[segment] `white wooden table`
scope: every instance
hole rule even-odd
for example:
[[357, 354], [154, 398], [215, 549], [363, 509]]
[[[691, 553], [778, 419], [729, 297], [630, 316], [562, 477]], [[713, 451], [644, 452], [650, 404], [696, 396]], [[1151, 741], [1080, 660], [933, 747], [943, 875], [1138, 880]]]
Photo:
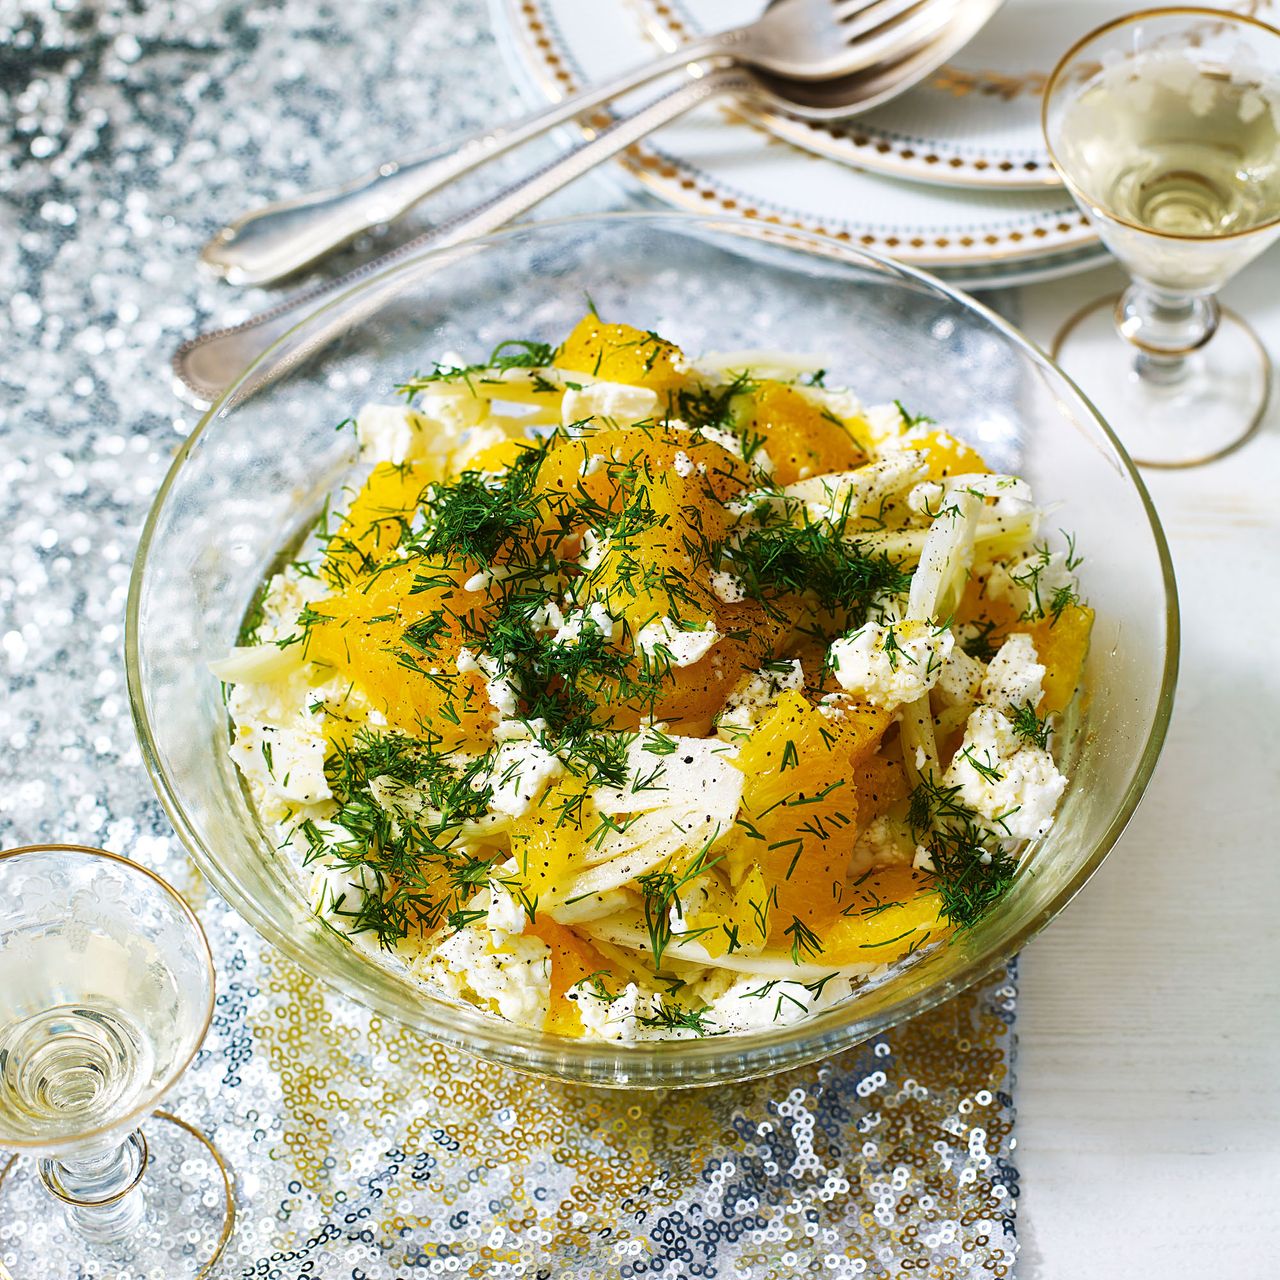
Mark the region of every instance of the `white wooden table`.
[[[1194, 470], [1145, 473], [1172, 548], [1182, 607], [1182, 667], [1171, 731], [1152, 784], [1126, 835], [1074, 905], [1024, 953], [1020, 998], [1017, 1157], [1022, 1176], [1020, 1280], [1268, 1280], [1280, 1276], [1280, 403], [1274, 403], [1259, 435], [1230, 457]], [[1021, 290], [1021, 327], [1044, 345], [1073, 308], [1119, 284], [1120, 273], [1109, 269]], [[1227, 289], [1225, 301], [1250, 318], [1280, 362], [1280, 249], [1278, 245]]]

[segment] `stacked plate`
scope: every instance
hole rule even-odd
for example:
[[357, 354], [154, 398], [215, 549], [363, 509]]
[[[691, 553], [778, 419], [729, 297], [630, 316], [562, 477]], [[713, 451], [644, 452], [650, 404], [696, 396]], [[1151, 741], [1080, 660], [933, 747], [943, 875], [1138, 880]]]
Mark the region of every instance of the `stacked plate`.
[[[1039, 126], [1040, 94], [1050, 70], [1067, 47], [1087, 31], [1133, 7], [1122, 0], [1010, 0], [955, 61], [897, 101], [842, 125], [827, 127], [715, 105], [694, 112], [628, 152], [622, 161], [631, 189], [643, 198], [703, 213], [735, 213], [832, 235], [924, 268], [968, 288], [1030, 282], [1082, 270], [1107, 257], [1090, 227], [1058, 182], [1044, 149]], [[491, 0], [507, 56], [533, 100], [556, 98], [640, 62], [699, 34], [738, 25], [749, 16], [740, 0]], [[1275, 18], [1280, 0], [1245, 0], [1217, 6]]]

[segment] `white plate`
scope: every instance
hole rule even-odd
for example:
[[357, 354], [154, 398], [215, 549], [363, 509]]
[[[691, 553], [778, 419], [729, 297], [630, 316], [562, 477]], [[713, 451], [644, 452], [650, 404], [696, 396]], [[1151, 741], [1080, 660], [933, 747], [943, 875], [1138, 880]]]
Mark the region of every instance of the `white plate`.
[[[1139, 6], [1130, 0], [1010, 0], [954, 60], [921, 85], [890, 104], [840, 126], [810, 124], [762, 112], [752, 117], [776, 135], [830, 158], [873, 171], [929, 183], [1004, 190], [1057, 188], [1059, 183], [1043, 145], [1039, 119], [1041, 94], [1050, 71], [1069, 46], [1090, 30]], [[742, 0], [629, 0], [648, 37], [663, 48], [743, 22]], [[1280, 0], [1198, 0], [1202, 4], [1274, 20], [1280, 13]]]
[[[621, 162], [633, 180], [663, 203], [704, 213], [728, 213], [816, 231], [934, 270], [970, 287], [1023, 281], [1085, 267], [1103, 259], [1094, 232], [1065, 193], [968, 190], [921, 185], [861, 172], [797, 148], [749, 122], [726, 105], [712, 105], [692, 113], [626, 153]], [[621, 0], [492, 0], [496, 17], [518, 66], [544, 96], [553, 98], [653, 57], [653, 47], [642, 31], [638, 13]]]

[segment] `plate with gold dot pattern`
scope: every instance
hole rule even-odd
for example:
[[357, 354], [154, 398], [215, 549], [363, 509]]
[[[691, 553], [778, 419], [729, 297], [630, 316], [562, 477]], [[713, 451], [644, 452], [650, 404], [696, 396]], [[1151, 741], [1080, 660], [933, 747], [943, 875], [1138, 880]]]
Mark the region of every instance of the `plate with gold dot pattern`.
[[[702, 213], [726, 213], [816, 232], [932, 270], [969, 287], [1019, 282], [1092, 266], [1105, 256], [1092, 229], [1062, 189], [1018, 190], [950, 187], [909, 181], [841, 163], [778, 135], [728, 101], [704, 105], [625, 152], [619, 161], [632, 189], [668, 205]], [[492, 0], [502, 44], [529, 95], [552, 100], [652, 58], [655, 2], [673, 13], [668, 0]], [[724, 9], [730, 0], [680, 0]], [[625, 111], [638, 100], [634, 95], [620, 102]]]

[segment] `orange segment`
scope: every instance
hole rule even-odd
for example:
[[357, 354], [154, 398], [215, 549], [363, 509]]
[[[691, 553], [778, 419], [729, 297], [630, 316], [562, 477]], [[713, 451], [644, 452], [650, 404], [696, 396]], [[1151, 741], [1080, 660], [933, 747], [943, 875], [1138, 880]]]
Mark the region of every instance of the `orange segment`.
[[457, 656], [463, 641], [463, 619], [471, 630], [478, 625], [488, 597], [449, 582], [414, 592], [415, 580], [426, 574], [444, 577], [442, 569], [413, 560], [362, 579], [312, 606], [306, 641], [307, 657], [344, 675], [385, 715], [391, 727], [448, 746], [483, 739], [491, 731], [493, 708], [481, 673], [457, 671]]
[[738, 750], [737, 764], [747, 778], [738, 825], [727, 853], [727, 864], [734, 880], [740, 882], [753, 862], [759, 865], [773, 902], [769, 925], [770, 940], [780, 944], [796, 917], [813, 928], [827, 925], [839, 911], [838, 891], [845, 881], [858, 813], [857, 797], [849, 776], [848, 740], [839, 722], [826, 717], [798, 692], [788, 690]]
[[940, 901], [927, 874], [907, 867], [895, 867], [873, 871], [845, 891], [839, 916], [821, 934], [823, 950], [812, 962], [836, 967], [850, 964], [892, 962], [928, 941], [943, 936], [950, 928], [940, 915]]
[[860, 830], [907, 798], [910, 790], [900, 759], [890, 758], [876, 752], [854, 767], [853, 778], [859, 802], [858, 822]]
[[574, 872], [584, 845], [585, 782], [570, 775], [555, 782], [536, 808], [513, 821], [510, 828], [511, 851], [517, 862], [516, 878], [527, 902], [532, 908], [545, 907], [557, 901]]
[[595, 313], [587, 313], [559, 349], [553, 362], [558, 368], [590, 374], [604, 380], [646, 387], [661, 393], [670, 393], [684, 386], [687, 380], [683, 368], [683, 355], [679, 348], [655, 334], [624, 324], [605, 324]]
[[975, 624], [990, 628], [992, 632], [992, 644], [997, 648], [1000, 638], [1018, 624], [1019, 611], [1010, 601], [989, 596], [986, 592], [986, 578], [974, 576], [969, 578], [956, 610], [955, 620], [958, 625]]
[[515, 437], [492, 444], [483, 449], [466, 462], [464, 470], [468, 471], [490, 473], [502, 473], [509, 469], [525, 451], [538, 447], [533, 440]]
[[1050, 615], [1040, 619], [1033, 624], [1019, 626], [1016, 630], [1028, 632], [1036, 647], [1038, 661], [1046, 667], [1046, 673], [1042, 685], [1044, 695], [1039, 708], [1042, 714], [1061, 712], [1069, 704], [1080, 681], [1094, 619], [1094, 612], [1089, 606], [1073, 605], [1063, 610], [1056, 618]]
[[330, 580], [339, 584], [349, 581], [352, 576], [368, 572], [395, 548], [419, 507], [421, 497], [428, 483], [424, 468], [411, 463], [399, 464], [382, 463], [375, 467], [351, 505], [337, 532], [328, 543], [325, 568]]
[[949, 476], [989, 473], [989, 469], [981, 455], [977, 451], [960, 439], [942, 430], [911, 433], [908, 443], [911, 448], [925, 452], [929, 480], [941, 480]]
[[574, 931], [544, 916], [540, 916], [534, 923], [526, 924], [524, 932], [540, 939], [550, 948], [551, 956], [550, 1000], [544, 1031], [579, 1038], [585, 1029], [577, 1002], [567, 997], [575, 985], [610, 967], [593, 946]]
[[827, 413], [794, 388], [779, 382], [766, 380], [760, 383], [752, 395], [747, 429], [755, 435], [763, 437], [764, 447], [774, 466], [773, 478], [778, 484], [787, 485], [808, 477], [855, 469], [868, 461], [868, 456], [842, 423]]

